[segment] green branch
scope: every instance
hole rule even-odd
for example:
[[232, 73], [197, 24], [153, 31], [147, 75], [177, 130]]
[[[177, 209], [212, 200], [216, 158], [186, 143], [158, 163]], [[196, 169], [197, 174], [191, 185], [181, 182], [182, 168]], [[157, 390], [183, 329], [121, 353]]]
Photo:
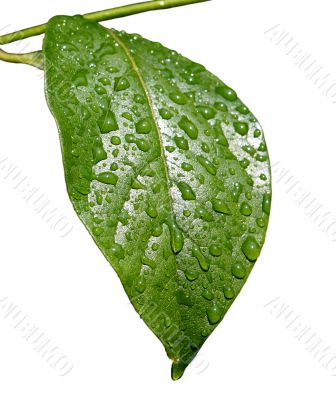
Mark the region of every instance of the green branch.
[[[119, 7], [86, 14], [82, 15], [89, 20], [99, 22], [123, 17], [145, 12], [149, 11], [160, 10], [209, 1], [211, 0], [155, 0], [153, 1], [148, 1]], [[0, 45], [8, 44], [16, 41], [35, 36], [45, 33], [48, 24], [43, 24], [28, 28], [15, 32], [1, 36], [0, 37]]]

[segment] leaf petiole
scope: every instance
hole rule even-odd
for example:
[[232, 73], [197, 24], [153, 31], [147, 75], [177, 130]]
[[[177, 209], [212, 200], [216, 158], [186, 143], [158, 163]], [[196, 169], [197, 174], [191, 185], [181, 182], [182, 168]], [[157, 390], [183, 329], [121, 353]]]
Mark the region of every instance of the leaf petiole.
[[[183, 6], [198, 3], [205, 2], [211, 0], [155, 0], [153, 1], [149, 1], [131, 4], [123, 6], [95, 12], [84, 14], [83, 17], [91, 21], [100, 22], [132, 15], [145, 12]], [[0, 45], [8, 44], [31, 37], [43, 34], [47, 28], [47, 23], [43, 24], [0, 36]], [[8, 53], [0, 49], [0, 60], [8, 62], [26, 64], [41, 68], [40, 59], [38, 52], [23, 54], [18, 54]]]

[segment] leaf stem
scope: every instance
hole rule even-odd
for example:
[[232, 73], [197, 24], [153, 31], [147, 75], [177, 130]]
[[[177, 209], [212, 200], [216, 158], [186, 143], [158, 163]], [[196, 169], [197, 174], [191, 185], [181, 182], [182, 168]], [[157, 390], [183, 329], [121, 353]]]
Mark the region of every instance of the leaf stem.
[[43, 69], [43, 60], [42, 53], [43, 52], [39, 51], [28, 53], [21, 54], [9, 53], [4, 51], [0, 49], [0, 60], [12, 63], [16, 63], [27, 64], [36, 67], [40, 69]]
[[[149, 11], [160, 10], [187, 5], [209, 1], [211, 0], [155, 0], [153, 1], [147, 1], [109, 9], [86, 14], [82, 15], [89, 20], [99, 22], [119, 18]], [[8, 44], [20, 40], [39, 35], [45, 33], [48, 24], [42, 24], [32, 27], [8, 34], [0, 36], [0, 45]]]

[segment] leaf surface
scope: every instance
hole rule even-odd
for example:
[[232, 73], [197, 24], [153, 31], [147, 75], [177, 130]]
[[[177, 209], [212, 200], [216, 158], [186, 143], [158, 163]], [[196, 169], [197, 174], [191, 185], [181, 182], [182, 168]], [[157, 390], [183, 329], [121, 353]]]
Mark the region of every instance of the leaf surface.
[[172, 377], [178, 379], [206, 340], [222, 319], [243, 286], [259, 254], [265, 238], [271, 199], [270, 164], [261, 127], [251, 112], [239, 99], [235, 91], [223, 83], [203, 67], [160, 45], [138, 36], [107, 29], [80, 16], [70, 17], [58, 16], [50, 20], [44, 42], [47, 102], [58, 124], [68, 193], [77, 214], [119, 277], [133, 305], [144, 321], [161, 341], [173, 362]]

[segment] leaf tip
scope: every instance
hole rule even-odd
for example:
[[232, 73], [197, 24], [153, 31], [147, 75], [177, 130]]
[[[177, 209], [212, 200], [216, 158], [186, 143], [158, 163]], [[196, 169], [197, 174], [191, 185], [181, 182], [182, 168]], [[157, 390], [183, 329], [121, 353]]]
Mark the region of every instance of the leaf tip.
[[177, 381], [178, 380], [182, 377], [187, 366], [187, 364], [180, 362], [173, 362], [171, 370], [171, 377], [173, 381]]

